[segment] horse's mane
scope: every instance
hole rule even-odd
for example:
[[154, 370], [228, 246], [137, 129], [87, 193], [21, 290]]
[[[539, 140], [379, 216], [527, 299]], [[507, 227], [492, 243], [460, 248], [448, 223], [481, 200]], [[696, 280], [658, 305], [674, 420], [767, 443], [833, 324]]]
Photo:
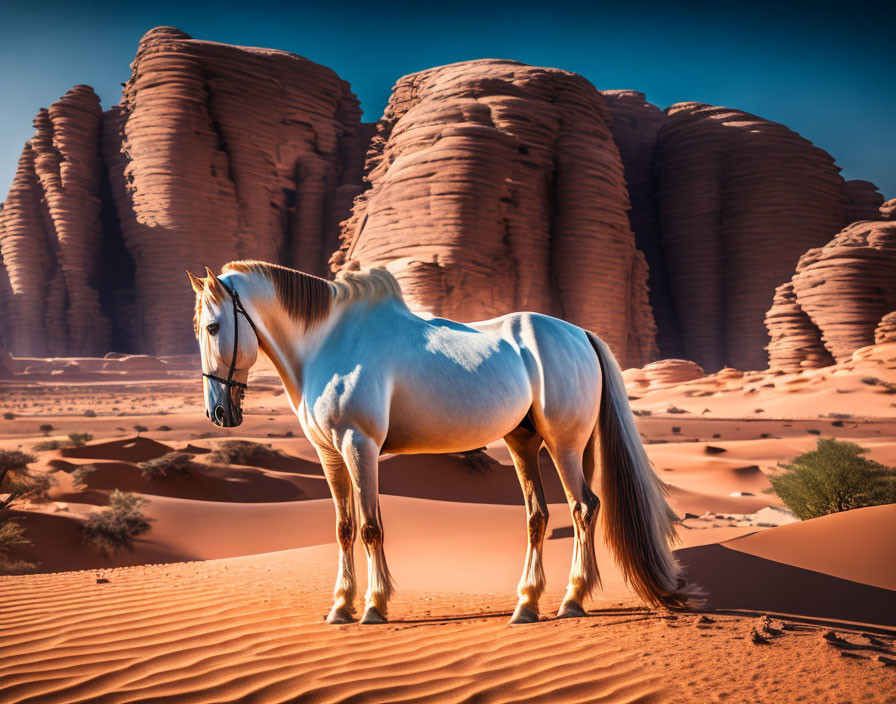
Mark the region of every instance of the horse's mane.
[[265, 277], [273, 283], [277, 297], [291, 317], [310, 327], [326, 318], [332, 303], [344, 303], [363, 300], [381, 300], [388, 298], [403, 299], [400, 287], [396, 279], [382, 267], [366, 271], [341, 271], [334, 282], [280, 265], [254, 260], [238, 260], [224, 265], [222, 272], [256, 273]]
[[377, 267], [366, 271], [344, 270], [340, 271], [331, 285], [334, 289], [333, 296], [335, 302], [348, 302], [360, 300], [366, 300], [377, 301], [392, 298], [403, 302], [403, 295], [399, 283], [392, 274], [382, 267]]
[[332, 295], [329, 282], [321, 278], [279, 265], [253, 260], [238, 260], [224, 265], [222, 272], [256, 273], [265, 277], [272, 282], [278, 299], [292, 318], [301, 322], [307, 327], [311, 327], [327, 317], [331, 303]]

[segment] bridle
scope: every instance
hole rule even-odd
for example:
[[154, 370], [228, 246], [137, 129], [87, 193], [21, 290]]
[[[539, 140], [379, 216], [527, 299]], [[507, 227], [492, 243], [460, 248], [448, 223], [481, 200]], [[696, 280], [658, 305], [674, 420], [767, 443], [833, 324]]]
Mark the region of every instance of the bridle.
[[216, 381], [224, 385], [226, 404], [223, 412], [233, 420], [236, 416], [233, 406], [231, 387], [237, 387], [243, 392], [248, 388], [247, 384], [232, 379], [236, 368], [237, 355], [239, 347], [239, 334], [238, 315], [243, 315], [257, 337], [258, 333], [254, 324], [241, 302], [235, 289], [228, 288], [221, 280], [217, 279], [218, 283], [226, 290], [231, 297], [233, 309], [234, 329], [234, 335], [233, 352], [227, 378], [225, 379], [216, 375], [203, 372], [202, 376]]

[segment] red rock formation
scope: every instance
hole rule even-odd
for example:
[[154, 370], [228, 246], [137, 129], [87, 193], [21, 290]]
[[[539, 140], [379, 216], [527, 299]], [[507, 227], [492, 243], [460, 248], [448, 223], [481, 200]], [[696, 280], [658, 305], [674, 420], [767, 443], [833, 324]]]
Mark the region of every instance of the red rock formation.
[[778, 289], [773, 306], [765, 320], [772, 341], [768, 347], [770, 369], [784, 371], [797, 371], [802, 367], [819, 367], [846, 360], [857, 349], [887, 340], [896, 317], [896, 256], [896, 221], [867, 221], [853, 222], [823, 247], [811, 249], [801, 257], [792, 280]]
[[820, 330], [798, 304], [792, 280], [777, 287], [771, 308], [766, 315], [765, 322], [771, 341], [767, 347], [769, 368], [782, 372], [798, 372], [805, 368], [818, 368], [835, 364], [834, 359], [822, 343]]
[[228, 260], [249, 257], [289, 264], [310, 272], [323, 273], [329, 255], [337, 245], [339, 221], [348, 215], [351, 202], [359, 190], [367, 133], [361, 125], [359, 104], [346, 83], [330, 70], [290, 53], [193, 40], [178, 29], [159, 27], [143, 36], [120, 104], [106, 115], [104, 146], [124, 239], [135, 262], [140, 326], [139, 349], [159, 355], [193, 350], [190, 295], [182, 269], [217, 268]]
[[99, 197], [101, 176], [100, 135], [101, 111], [98, 99], [89, 86], [76, 86], [48, 109], [42, 109], [35, 119], [35, 136], [25, 145], [11, 189], [0, 214], [0, 247], [8, 286], [3, 323], [3, 336], [11, 351], [18, 355], [75, 354], [99, 354], [107, 348], [110, 324], [101, 312], [98, 292], [95, 287], [100, 249]]
[[692, 361], [677, 359], [667, 359], [650, 363], [642, 368], [650, 390], [684, 382], [704, 377], [705, 373], [701, 367]]
[[874, 338], [875, 344], [879, 344], [892, 343], [896, 342], [896, 310], [882, 317], [875, 330]]
[[880, 208], [884, 202], [884, 198], [872, 182], [861, 180], [850, 180], [845, 182], [849, 203], [846, 214], [846, 222], [850, 223], [862, 220], [876, 220], [881, 219]]
[[659, 132], [655, 165], [661, 241], [681, 328], [684, 354], [712, 372], [727, 364], [743, 369], [765, 368], [763, 347], [767, 340], [763, 321], [777, 287], [789, 278], [799, 257], [806, 249], [826, 243], [845, 223], [850, 203], [844, 181], [830, 156], [785, 127], [739, 111], [693, 103], [679, 103], [667, 109], [670, 119]]
[[799, 261], [793, 283], [799, 305], [820, 330], [825, 347], [838, 362], [848, 358], [855, 349], [874, 344], [875, 329], [883, 316], [896, 308], [896, 222], [860, 221], [847, 227], [824, 247], [809, 250]]
[[481, 60], [440, 67], [404, 77], [397, 82], [368, 155], [367, 176], [371, 188], [357, 199], [351, 219], [344, 225], [342, 249], [333, 258], [333, 268], [387, 265], [400, 281], [410, 305], [459, 320], [483, 319], [515, 310], [531, 310], [554, 314], [593, 330], [606, 339], [626, 366], [639, 365], [655, 357], [654, 326], [647, 299], [645, 260], [636, 249], [626, 214], [628, 201], [618, 152], [608, 126], [609, 118], [604, 99], [584, 78], [561, 70], [531, 67], [511, 61]]
[[648, 276], [649, 300], [656, 320], [658, 352], [664, 357], [674, 357], [682, 354], [678, 317], [671, 294], [667, 270], [660, 240], [653, 180], [653, 167], [658, 133], [669, 118], [663, 111], [645, 100], [644, 94], [633, 90], [607, 90], [602, 92], [611, 116], [610, 127], [621, 156], [630, 200], [629, 220], [634, 233], [637, 247], [645, 255], [649, 268]]

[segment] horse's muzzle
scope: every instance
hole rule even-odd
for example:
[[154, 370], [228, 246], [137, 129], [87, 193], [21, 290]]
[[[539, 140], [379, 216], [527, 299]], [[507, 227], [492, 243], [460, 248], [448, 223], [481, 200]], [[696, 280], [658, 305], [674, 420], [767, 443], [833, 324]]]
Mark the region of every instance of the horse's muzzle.
[[206, 405], [206, 415], [214, 425], [221, 427], [235, 427], [240, 425], [243, 419], [242, 415], [241, 402], [243, 395], [243, 390], [237, 386], [228, 389], [222, 384], [212, 389]]

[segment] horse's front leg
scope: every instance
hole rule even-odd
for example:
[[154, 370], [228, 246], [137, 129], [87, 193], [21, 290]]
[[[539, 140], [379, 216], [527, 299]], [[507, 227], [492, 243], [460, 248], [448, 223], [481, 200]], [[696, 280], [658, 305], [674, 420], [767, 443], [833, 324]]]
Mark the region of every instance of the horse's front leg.
[[368, 558], [368, 588], [365, 597], [365, 610], [362, 623], [373, 624], [386, 622], [388, 603], [393, 590], [392, 582], [385, 559], [383, 545], [384, 537], [378, 497], [378, 468], [379, 446], [370, 438], [353, 429], [345, 433], [341, 446], [343, 457], [358, 495], [360, 510], [360, 533]]
[[334, 604], [326, 620], [333, 625], [354, 622], [356, 587], [353, 549], [357, 528], [354, 514], [353, 489], [350, 475], [341, 455], [325, 448], [316, 448], [333, 498], [336, 510], [336, 531], [339, 548], [339, 566], [334, 593]]

